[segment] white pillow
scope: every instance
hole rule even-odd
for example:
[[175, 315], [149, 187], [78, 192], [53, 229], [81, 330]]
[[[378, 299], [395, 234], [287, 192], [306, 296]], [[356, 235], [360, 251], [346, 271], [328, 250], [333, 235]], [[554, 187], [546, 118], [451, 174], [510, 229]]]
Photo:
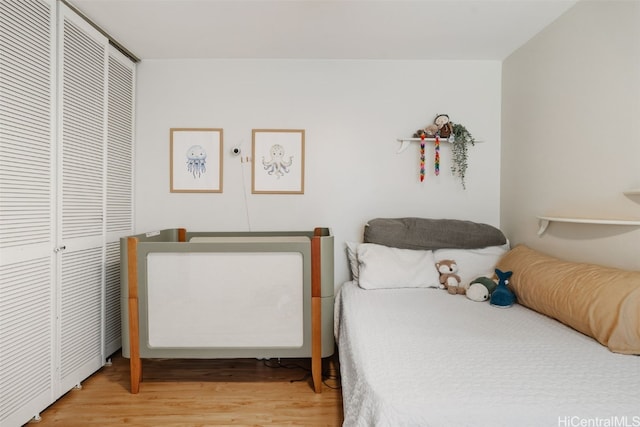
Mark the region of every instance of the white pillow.
[[360, 243], [353, 242], [349, 242], [345, 242], [346, 246], [347, 255], [349, 263], [351, 273], [352, 281], [358, 284], [359, 274], [359, 267], [357, 255], [357, 248]]
[[438, 249], [434, 251], [434, 255], [436, 262], [446, 259], [451, 259], [455, 261], [458, 266], [458, 274], [461, 279], [461, 285], [467, 288], [472, 280], [482, 276], [489, 277], [493, 276], [495, 267], [498, 261], [509, 249], [509, 242], [499, 246], [492, 246], [476, 249]]
[[359, 286], [364, 289], [402, 288], [407, 287], [439, 287], [439, 274], [435, 266], [435, 259], [432, 251], [424, 250], [414, 250], [394, 248], [370, 243], [364, 243], [357, 246], [357, 257], [359, 265]]

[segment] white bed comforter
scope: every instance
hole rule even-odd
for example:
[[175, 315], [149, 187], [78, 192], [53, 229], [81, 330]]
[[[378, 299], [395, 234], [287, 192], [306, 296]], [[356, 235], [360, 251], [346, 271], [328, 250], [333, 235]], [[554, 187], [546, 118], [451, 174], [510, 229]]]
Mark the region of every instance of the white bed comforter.
[[640, 357], [612, 353], [594, 340], [556, 321], [519, 305], [502, 309], [434, 289], [364, 290], [349, 281], [340, 290], [336, 304], [336, 334], [339, 346], [344, 404], [344, 426], [552, 426], [556, 427], [603, 426], [640, 427]]

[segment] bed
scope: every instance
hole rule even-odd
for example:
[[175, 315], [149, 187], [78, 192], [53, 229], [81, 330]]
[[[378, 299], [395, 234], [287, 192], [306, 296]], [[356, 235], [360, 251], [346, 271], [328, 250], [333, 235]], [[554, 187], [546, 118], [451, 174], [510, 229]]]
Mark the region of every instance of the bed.
[[[507, 308], [498, 308], [438, 289], [438, 283], [405, 284], [392, 280], [389, 251], [432, 251], [433, 258], [458, 256], [464, 260], [475, 258], [476, 264], [465, 262], [476, 274], [496, 266], [515, 271], [511, 281], [522, 288], [515, 293], [529, 305], [535, 306], [524, 287], [528, 281], [549, 283], [553, 291], [564, 287], [553, 281], [559, 274], [544, 276], [557, 261], [520, 246], [512, 249], [497, 229], [475, 223], [446, 220], [404, 218], [371, 220], [365, 230], [364, 244], [348, 244], [354, 279], [343, 284], [336, 297], [336, 331], [341, 368], [345, 426], [640, 426], [640, 420], [640, 303], [640, 273], [616, 271], [596, 266], [572, 265], [571, 277], [578, 277], [572, 293], [596, 296], [605, 287], [610, 294], [611, 282], [589, 289], [589, 279], [600, 274], [618, 274], [625, 283], [622, 302], [609, 302], [604, 296], [591, 306], [578, 294], [579, 308], [559, 310], [560, 304], [575, 304], [575, 299], [554, 298], [550, 303], [559, 313], [552, 313], [548, 307], [538, 308], [554, 315], [543, 314], [520, 304]], [[589, 305], [591, 323], [566, 325], [573, 320], [561, 317], [563, 312], [576, 313]], [[381, 245], [378, 259], [359, 249], [363, 246]], [[465, 231], [459, 236], [446, 230], [459, 227]], [[413, 274], [395, 271], [410, 283]], [[386, 281], [376, 281], [369, 273], [387, 277]], [[605, 307], [601, 319], [592, 313]], [[469, 235], [479, 231], [478, 240], [472, 241]], [[383, 268], [371, 264], [380, 262], [388, 264]], [[622, 311], [614, 315], [613, 304]], [[618, 333], [624, 321], [628, 328]], [[364, 260], [357, 260], [360, 253], [364, 254]], [[447, 243], [445, 235], [454, 237]], [[557, 264], [566, 271], [566, 264]]]
[[334, 291], [333, 274], [333, 237], [328, 228], [317, 228], [311, 231], [264, 232], [189, 232], [185, 229], [167, 229], [121, 238], [121, 301], [123, 344], [122, 355], [130, 359], [131, 393], [138, 393], [142, 379], [141, 358], [264, 358], [311, 357], [313, 387], [316, 392], [321, 392], [321, 359], [334, 353], [333, 324]]

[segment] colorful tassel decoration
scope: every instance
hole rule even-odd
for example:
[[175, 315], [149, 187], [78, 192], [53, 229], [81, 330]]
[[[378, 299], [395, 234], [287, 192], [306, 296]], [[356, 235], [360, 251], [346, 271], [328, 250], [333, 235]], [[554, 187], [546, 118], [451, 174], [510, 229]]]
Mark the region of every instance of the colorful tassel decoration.
[[440, 142], [439, 137], [437, 134], [435, 137], [435, 175], [438, 176], [440, 171]]
[[425, 177], [425, 140], [424, 142], [425, 137], [423, 133], [421, 136], [420, 149], [420, 182], [423, 182]]

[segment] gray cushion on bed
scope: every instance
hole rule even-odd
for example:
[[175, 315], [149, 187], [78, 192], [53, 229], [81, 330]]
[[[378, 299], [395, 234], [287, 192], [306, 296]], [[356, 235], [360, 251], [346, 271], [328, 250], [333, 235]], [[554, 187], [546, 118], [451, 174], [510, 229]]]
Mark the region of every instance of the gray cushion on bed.
[[411, 218], [378, 218], [369, 221], [364, 230], [364, 243], [374, 243], [404, 249], [412, 249], [433, 250], [442, 248], [471, 249], [502, 245], [506, 243], [507, 239], [501, 231], [491, 225], [462, 220], [446, 219]]

